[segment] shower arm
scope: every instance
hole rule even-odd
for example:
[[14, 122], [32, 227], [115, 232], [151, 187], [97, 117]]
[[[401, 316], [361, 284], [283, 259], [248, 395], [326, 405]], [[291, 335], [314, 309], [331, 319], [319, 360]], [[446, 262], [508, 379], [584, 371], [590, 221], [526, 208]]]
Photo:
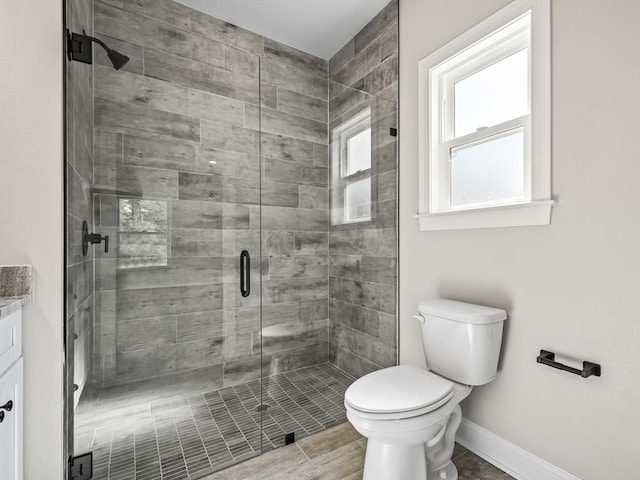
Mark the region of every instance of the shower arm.
[[88, 39], [98, 44], [102, 47], [108, 52], [112, 51], [111, 50], [105, 43], [97, 38], [90, 36], [85, 34], [84, 29], [83, 31], [83, 35]]

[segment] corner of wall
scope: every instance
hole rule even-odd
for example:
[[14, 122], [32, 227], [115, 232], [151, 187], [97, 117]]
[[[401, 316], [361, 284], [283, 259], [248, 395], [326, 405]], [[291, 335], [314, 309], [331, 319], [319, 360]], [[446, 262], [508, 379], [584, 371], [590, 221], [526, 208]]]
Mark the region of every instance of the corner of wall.
[[[3, 27], [0, 31], [0, 64], [7, 66], [0, 77], [1, 128], [0, 133], [0, 157], [2, 164], [2, 187], [0, 191], [0, 264], [32, 264], [34, 273], [34, 300], [24, 309], [25, 421], [25, 479], [61, 478], [63, 470], [62, 447], [63, 432], [62, 411], [62, 389], [63, 371], [62, 340], [63, 258], [62, 209], [63, 199], [62, 176], [63, 137], [62, 132], [63, 104], [62, 1], [39, 0], [31, 2], [3, 2], [0, 8]], [[27, 25], [30, 35], [23, 35]]]

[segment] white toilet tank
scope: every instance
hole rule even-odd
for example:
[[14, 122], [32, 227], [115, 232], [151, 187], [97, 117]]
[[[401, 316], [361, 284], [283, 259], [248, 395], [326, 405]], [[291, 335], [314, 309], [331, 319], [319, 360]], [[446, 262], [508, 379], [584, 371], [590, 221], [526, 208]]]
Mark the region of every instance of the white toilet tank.
[[472, 386], [485, 384], [495, 379], [501, 345], [503, 326], [506, 315], [505, 310], [443, 299], [431, 299], [418, 302], [418, 309], [421, 319], [422, 336], [427, 366], [434, 372], [459, 383]]

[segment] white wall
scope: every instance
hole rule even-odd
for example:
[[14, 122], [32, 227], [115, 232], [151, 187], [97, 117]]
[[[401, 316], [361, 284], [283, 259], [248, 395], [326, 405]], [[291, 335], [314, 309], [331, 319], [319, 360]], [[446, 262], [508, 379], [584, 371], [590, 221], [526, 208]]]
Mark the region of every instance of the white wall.
[[1, 0], [0, 8], [0, 264], [32, 264], [35, 271], [35, 301], [24, 310], [25, 408], [25, 480], [62, 479], [62, 381], [63, 377], [62, 356], [63, 265], [62, 180], [62, 2], [49, 0], [11, 1]]
[[[636, 0], [552, 0], [553, 194], [557, 202], [551, 226], [443, 232], [419, 232], [417, 221], [411, 217], [418, 209], [417, 161], [418, 143], [417, 63], [420, 59], [508, 3], [504, 0], [400, 0], [400, 97], [401, 101], [400, 236], [400, 362], [424, 364], [417, 323], [411, 318], [419, 298], [440, 296], [505, 308], [509, 317], [504, 339], [499, 376], [492, 384], [475, 389], [463, 406], [464, 415], [473, 422], [576, 475], [590, 480], [639, 478], [640, 473], [640, 361], [640, 148], [640, 28], [640, 3]], [[534, 363], [540, 347], [602, 364], [603, 377], [584, 379]]]

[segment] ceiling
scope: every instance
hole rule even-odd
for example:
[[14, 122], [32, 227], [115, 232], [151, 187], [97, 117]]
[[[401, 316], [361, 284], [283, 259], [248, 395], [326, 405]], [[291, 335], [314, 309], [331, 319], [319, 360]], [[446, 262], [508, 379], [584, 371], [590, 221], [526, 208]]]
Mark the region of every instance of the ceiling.
[[180, 3], [254, 32], [322, 58], [329, 59], [371, 20], [391, 0], [176, 0]]

